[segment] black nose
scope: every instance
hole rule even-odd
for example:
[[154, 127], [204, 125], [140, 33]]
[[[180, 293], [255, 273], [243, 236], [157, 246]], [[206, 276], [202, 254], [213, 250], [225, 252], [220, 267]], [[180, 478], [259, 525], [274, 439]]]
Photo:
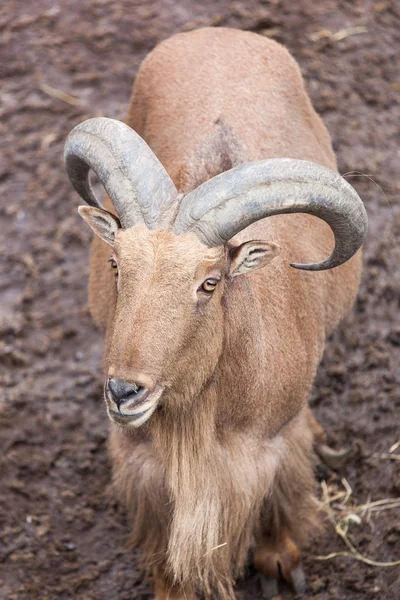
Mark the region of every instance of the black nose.
[[113, 400], [119, 409], [121, 405], [128, 401], [132, 401], [136, 402], [144, 398], [147, 392], [146, 388], [134, 382], [128, 382], [120, 378], [110, 378], [107, 383], [109, 392]]

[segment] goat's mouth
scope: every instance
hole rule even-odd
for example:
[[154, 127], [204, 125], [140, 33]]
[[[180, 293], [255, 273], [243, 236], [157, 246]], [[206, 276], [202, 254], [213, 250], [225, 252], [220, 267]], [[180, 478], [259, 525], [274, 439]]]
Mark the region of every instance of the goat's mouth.
[[126, 426], [132, 426], [137, 428], [143, 424], [148, 420], [155, 410], [158, 404], [155, 404], [154, 406], [144, 411], [134, 415], [127, 415], [108, 409], [108, 414], [111, 421], [119, 425]]
[[162, 394], [164, 390], [160, 389], [156, 390], [143, 401], [138, 403], [137, 405], [133, 404], [118, 408], [115, 403], [111, 401], [106, 393], [105, 397], [108, 415], [111, 421], [121, 426], [138, 428], [146, 422], [150, 418], [157, 408]]

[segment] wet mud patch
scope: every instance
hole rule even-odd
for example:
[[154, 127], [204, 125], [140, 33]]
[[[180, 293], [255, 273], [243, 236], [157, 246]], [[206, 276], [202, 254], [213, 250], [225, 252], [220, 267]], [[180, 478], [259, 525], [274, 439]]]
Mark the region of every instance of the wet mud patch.
[[[346, 173], [366, 203], [371, 222], [365, 253], [362, 286], [355, 309], [328, 344], [311, 399], [318, 419], [329, 432], [331, 444], [354, 446], [354, 458], [338, 475], [319, 467], [318, 474], [334, 490], [343, 491], [342, 477], [346, 479], [358, 504], [400, 496], [400, 461], [387, 457], [390, 447], [399, 439], [400, 377], [400, 214], [399, 202], [400, 94], [400, 9], [397, 1], [300, 1], [194, 2], [100, 0], [57, 4], [49, 0], [26, 3], [10, 0], [0, 8], [0, 146], [0, 338], [0, 473], [0, 598], [7, 600], [141, 599], [151, 598], [150, 584], [137, 569], [136, 551], [124, 547], [129, 531], [124, 515], [107, 493], [111, 473], [106, 451], [107, 421], [102, 399], [101, 338], [89, 320], [86, 295], [90, 234], [77, 217], [77, 200], [67, 180], [62, 161], [63, 141], [74, 124], [91, 116], [124, 117], [133, 80], [143, 56], [159, 41], [177, 32], [206, 25], [239, 27], [268, 35], [285, 44], [299, 62], [312, 100], [330, 130], [342, 174]], [[400, 597], [400, 569], [376, 567], [343, 557], [318, 562], [314, 556], [347, 550], [328, 521], [325, 534], [310, 546], [304, 558], [309, 585], [306, 597], [321, 600], [376, 600]], [[379, 562], [400, 559], [400, 510], [391, 508], [350, 524], [349, 537], [360, 552]], [[238, 588], [238, 599], [251, 600], [261, 597], [257, 576], [250, 572]], [[352, 172], [367, 173], [377, 184]]]

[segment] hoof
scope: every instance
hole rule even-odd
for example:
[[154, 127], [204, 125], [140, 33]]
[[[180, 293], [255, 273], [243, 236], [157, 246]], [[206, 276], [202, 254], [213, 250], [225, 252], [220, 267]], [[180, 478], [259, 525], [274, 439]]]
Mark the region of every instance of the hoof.
[[262, 598], [265, 600], [271, 600], [279, 596], [278, 581], [274, 578], [261, 575], [261, 582]]
[[353, 454], [353, 449], [351, 448], [335, 450], [329, 446], [321, 443], [316, 445], [315, 449], [317, 453], [323, 462], [333, 470], [339, 470], [345, 466], [350, 458]]
[[306, 590], [306, 581], [304, 571], [302, 565], [298, 564], [290, 573], [291, 585], [293, 589], [296, 594], [304, 594]]
[[[298, 564], [286, 577], [282, 577], [283, 581], [290, 586], [296, 595], [304, 594], [306, 590], [306, 581], [304, 571], [302, 565]], [[279, 592], [278, 580], [273, 577], [261, 575], [261, 587], [263, 600], [271, 600], [280, 597]]]
[[260, 572], [261, 576], [262, 597], [267, 600], [271, 600], [279, 595], [279, 581], [291, 587], [296, 594], [300, 594], [304, 593], [306, 588], [304, 571], [300, 561], [300, 552], [296, 544], [289, 535], [283, 534], [279, 540], [273, 542], [267, 538], [264, 538], [254, 552], [254, 566]]

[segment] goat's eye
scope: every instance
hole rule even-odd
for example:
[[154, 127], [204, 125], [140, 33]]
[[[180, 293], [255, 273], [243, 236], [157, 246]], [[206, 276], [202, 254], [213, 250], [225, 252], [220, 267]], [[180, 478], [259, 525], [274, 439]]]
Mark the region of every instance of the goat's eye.
[[215, 289], [218, 283], [218, 280], [216, 279], [209, 279], [205, 280], [201, 287], [201, 290], [209, 294], [211, 294]]
[[113, 258], [110, 258], [108, 262], [110, 262], [111, 268], [115, 270], [115, 277], [118, 277], [118, 266], [116, 262]]

